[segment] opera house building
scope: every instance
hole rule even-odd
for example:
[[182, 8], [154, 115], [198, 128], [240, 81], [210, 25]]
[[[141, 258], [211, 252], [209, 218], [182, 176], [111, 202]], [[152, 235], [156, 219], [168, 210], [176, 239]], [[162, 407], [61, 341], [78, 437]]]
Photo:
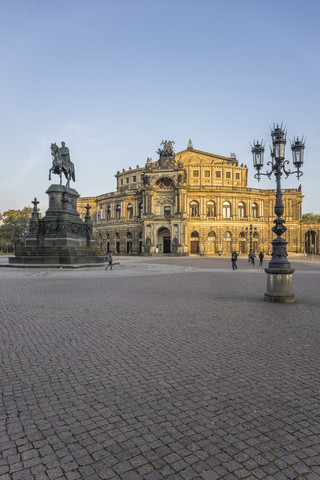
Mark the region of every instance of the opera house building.
[[[84, 205], [90, 204], [94, 234], [102, 252], [112, 251], [117, 254], [143, 255], [229, 255], [234, 250], [241, 254], [248, 254], [250, 247], [258, 254], [261, 250], [266, 254], [271, 254], [271, 241], [275, 236], [271, 230], [274, 221], [275, 189], [248, 188], [248, 167], [238, 161], [235, 154], [226, 157], [195, 149], [190, 140], [185, 150], [174, 153], [173, 146], [174, 142], [163, 141], [157, 153], [159, 157], [157, 161], [148, 158], [144, 166], [118, 171], [116, 175], [117, 188], [115, 192], [105, 193], [96, 197], [81, 197], [78, 201], [78, 210], [84, 217], [86, 210]], [[283, 189], [284, 216], [287, 229], [285, 235], [288, 253], [319, 253], [319, 224], [302, 223], [302, 193], [300, 185], [298, 189]]]

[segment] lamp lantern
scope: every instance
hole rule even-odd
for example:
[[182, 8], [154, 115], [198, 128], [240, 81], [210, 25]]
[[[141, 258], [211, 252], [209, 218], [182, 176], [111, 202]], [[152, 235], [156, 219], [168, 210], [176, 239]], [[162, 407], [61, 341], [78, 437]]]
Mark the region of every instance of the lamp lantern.
[[[291, 144], [292, 153], [293, 157], [293, 162], [294, 166], [298, 169], [299, 174], [301, 173], [299, 171], [303, 163], [304, 159], [304, 151], [305, 147], [304, 143], [304, 139], [303, 136], [301, 140], [300, 141], [298, 137], [296, 139], [294, 138], [292, 143]], [[300, 175], [297, 177], [299, 178]]]
[[264, 149], [263, 142], [262, 140], [260, 144], [259, 141], [255, 142], [254, 141], [254, 146], [252, 147], [253, 161], [254, 169], [255, 167], [258, 171], [263, 167], [264, 159]]
[[285, 156], [286, 134], [286, 133], [282, 128], [277, 125], [273, 130], [271, 133], [272, 140], [273, 144], [274, 155], [276, 159], [284, 160]]

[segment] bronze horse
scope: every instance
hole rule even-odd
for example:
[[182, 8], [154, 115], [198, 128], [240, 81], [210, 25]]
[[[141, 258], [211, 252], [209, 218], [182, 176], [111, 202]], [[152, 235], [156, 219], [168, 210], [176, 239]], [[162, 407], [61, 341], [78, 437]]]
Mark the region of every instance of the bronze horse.
[[68, 187], [70, 187], [70, 180], [75, 181], [75, 173], [74, 164], [68, 159], [66, 162], [62, 157], [59, 147], [54, 143], [51, 146], [51, 154], [53, 157], [52, 167], [49, 171], [49, 180], [51, 180], [51, 173], [58, 174], [60, 177], [60, 185], [62, 185], [62, 173], [64, 174], [67, 180], [66, 185]]

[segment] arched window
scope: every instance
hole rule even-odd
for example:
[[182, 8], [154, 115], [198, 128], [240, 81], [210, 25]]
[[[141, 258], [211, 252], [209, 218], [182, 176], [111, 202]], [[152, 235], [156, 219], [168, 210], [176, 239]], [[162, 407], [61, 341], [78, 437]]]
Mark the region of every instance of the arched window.
[[207, 204], [207, 217], [214, 217], [216, 216], [215, 209], [215, 203], [212, 201], [208, 201]]
[[116, 204], [115, 214], [115, 218], [119, 220], [121, 217], [121, 206], [119, 203], [117, 206]]
[[129, 232], [127, 232], [127, 254], [132, 254], [132, 234]]
[[132, 219], [133, 217], [133, 205], [131, 202], [129, 205], [128, 203], [127, 210], [127, 217], [128, 219]]
[[243, 202], [239, 202], [238, 205], [238, 217], [240, 218], [244, 218], [245, 216], [245, 204]]
[[253, 203], [252, 206], [252, 217], [254, 218], [258, 218], [258, 207], [257, 203]]
[[106, 219], [109, 220], [111, 219], [111, 209], [109, 204], [106, 209]]
[[117, 231], [115, 235], [115, 239], [116, 253], [119, 254], [120, 252], [120, 236], [118, 232]]
[[156, 181], [155, 186], [156, 189], [165, 190], [169, 190], [174, 189], [174, 185], [171, 179], [169, 178], [163, 177], [165, 178], [160, 178], [160, 179]]
[[106, 246], [106, 252], [109, 253], [110, 251], [110, 234], [108, 233], [106, 233], [106, 242], [105, 240]]
[[231, 217], [231, 206], [230, 202], [226, 201], [224, 202], [223, 203], [223, 217], [227, 218]]
[[140, 202], [139, 205], [139, 218], [141, 218], [143, 213], [143, 202]]
[[199, 215], [199, 205], [197, 201], [192, 201], [190, 204], [190, 216], [193, 217], [198, 217]]
[[139, 237], [139, 251], [140, 255], [142, 253], [143, 237], [142, 232], [140, 232]]

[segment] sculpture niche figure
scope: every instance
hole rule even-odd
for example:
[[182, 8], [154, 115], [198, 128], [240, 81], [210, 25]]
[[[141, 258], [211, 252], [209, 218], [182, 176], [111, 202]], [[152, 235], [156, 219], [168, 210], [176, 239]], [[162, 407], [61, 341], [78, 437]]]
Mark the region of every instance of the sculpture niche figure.
[[62, 173], [64, 174], [67, 180], [66, 187], [70, 187], [70, 180], [75, 181], [75, 172], [74, 165], [71, 161], [68, 147], [65, 146], [65, 142], [61, 142], [61, 146], [60, 148], [54, 143], [51, 144], [51, 154], [53, 158], [51, 170], [50, 168], [49, 173], [49, 180], [51, 180], [51, 173], [58, 174], [60, 177], [60, 185], [62, 185]]

